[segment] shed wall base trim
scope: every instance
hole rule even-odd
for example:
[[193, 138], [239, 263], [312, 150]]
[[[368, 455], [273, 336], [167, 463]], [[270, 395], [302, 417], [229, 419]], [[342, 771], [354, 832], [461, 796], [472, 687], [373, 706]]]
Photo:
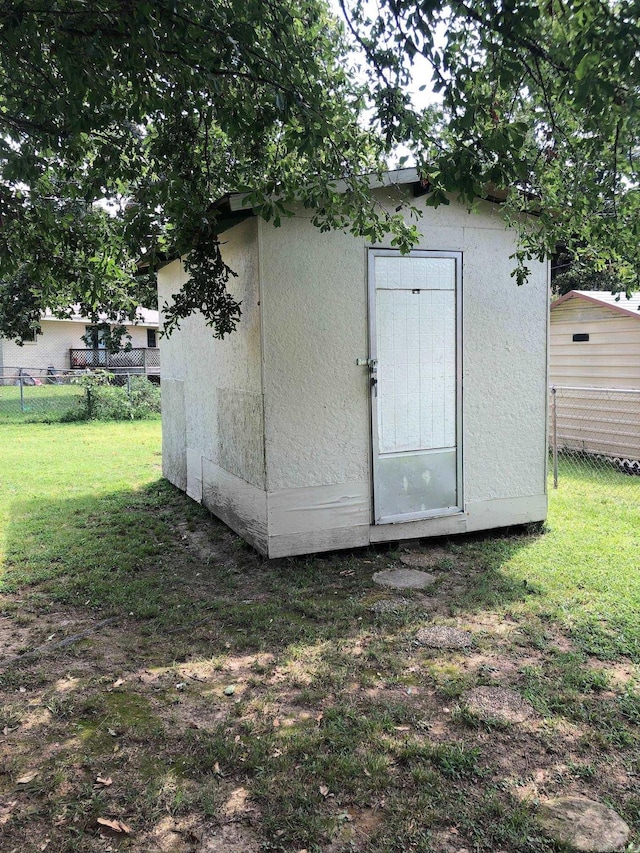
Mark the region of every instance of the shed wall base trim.
[[545, 521], [547, 516], [548, 502], [546, 494], [502, 499], [471, 503], [467, 505], [467, 532]]
[[247, 541], [261, 554], [268, 556], [267, 537], [267, 497], [266, 492], [221, 468], [207, 458], [202, 458], [202, 503], [216, 516]]
[[199, 503], [202, 502], [203, 485], [202, 480], [202, 455], [197, 451], [187, 447], [186, 453], [187, 481], [186, 492], [188, 496]]
[[275, 490], [268, 493], [268, 525], [270, 538], [304, 533], [313, 534], [317, 532], [370, 525], [370, 487], [367, 481], [351, 483]]
[[369, 495], [367, 482], [283, 490], [268, 493], [232, 474], [209, 460], [189, 451], [189, 463], [194, 493], [201, 481], [201, 501], [211, 512], [265, 556], [275, 558], [366, 546], [375, 543], [442, 536], [542, 521], [547, 515], [547, 494], [473, 502], [466, 505], [465, 512], [413, 522], [379, 525], [370, 525]]
[[530, 496], [474, 502], [466, 506], [465, 512], [413, 522], [381, 525], [360, 524], [349, 527], [334, 527], [330, 529], [317, 529], [300, 532], [281, 532], [274, 535], [270, 528], [268, 540], [268, 557], [273, 558], [368, 546], [368, 544], [452, 535], [543, 521], [547, 514], [547, 494]]
[[366, 547], [369, 543], [369, 524], [347, 528], [339, 528], [315, 531], [310, 533], [286, 534], [275, 536], [270, 536], [268, 540], [268, 558], [286, 557], [351, 548]]

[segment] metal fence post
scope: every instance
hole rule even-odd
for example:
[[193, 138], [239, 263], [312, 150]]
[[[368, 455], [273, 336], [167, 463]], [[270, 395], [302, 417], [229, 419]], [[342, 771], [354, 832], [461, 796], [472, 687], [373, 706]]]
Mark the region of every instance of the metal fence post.
[[25, 413], [24, 396], [24, 378], [21, 372], [18, 378], [19, 378], [20, 394], [20, 401], [21, 413]]
[[552, 441], [554, 489], [558, 489], [558, 460], [557, 437], [557, 390], [556, 386], [552, 386], [551, 390], [552, 396]]
[[130, 402], [131, 399], [131, 377], [130, 373], [126, 373], [126, 379], [127, 395]]

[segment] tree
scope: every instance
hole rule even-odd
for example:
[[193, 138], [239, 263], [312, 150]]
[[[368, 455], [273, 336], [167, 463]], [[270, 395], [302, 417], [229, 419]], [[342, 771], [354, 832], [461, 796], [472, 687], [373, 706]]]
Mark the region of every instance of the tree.
[[[188, 252], [189, 281], [167, 312], [169, 329], [197, 307], [219, 336], [233, 330], [241, 310], [225, 287], [232, 272], [223, 264], [216, 234], [216, 199], [229, 189], [246, 189], [261, 214], [278, 222], [294, 197], [310, 207], [320, 228], [349, 226], [372, 237], [394, 226], [399, 241], [408, 244], [411, 233], [398, 216], [389, 218], [368, 198], [365, 173], [383, 168], [381, 141], [357, 123], [363, 95], [347, 74], [345, 43], [321, 0], [193, 0], [189, 2], [101, 0], [87, 4], [81, 0], [27, 0], [0, 4], [0, 227], [1, 333], [16, 336], [36, 324], [43, 305], [63, 314], [74, 301], [88, 315], [105, 308], [112, 315], [133, 310], [145, 283], [135, 285], [135, 260], [143, 255], [151, 274], [159, 258]], [[336, 193], [335, 180], [346, 178], [348, 193]]]
[[[494, 187], [511, 188], [505, 210], [521, 231], [518, 282], [526, 277], [526, 259], [551, 252], [559, 240], [573, 254], [597, 267], [614, 265], [625, 283], [633, 279], [638, 269], [638, 49], [640, 37], [635, 4], [629, 0], [612, 5], [596, 0], [480, 0], [475, 3], [380, 0], [372, 17], [366, 0], [342, 0], [344, 28], [331, 16], [323, 0], [94, 0], [0, 0], [0, 333], [18, 337], [36, 322], [44, 305], [61, 314], [74, 302], [88, 315], [102, 309], [120, 319], [150, 290], [153, 270], [162, 257], [186, 254], [190, 279], [166, 312], [169, 331], [193, 310], [201, 310], [215, 335], [224, 336], [237, 324], [241, 310], [226, 288], [233, 271], [224, 266], [217, 237], [217, 199], [230, 189], [246, 192], [259, 214], [278, 223], [298, 203], [306, 205], [319, 228], [347, 228], [374, 241], [389, 231], [396, 246], [407, 250], [418, 233], [399, 211], [389, 216], [371, 199], [366, 173], [381, 172], [398, 143], [408, 146], [430, 186], [429, 204], [447, 203], [450, 193], [471, 204]], [[418, 73], [439, 91], [442, 104], [421, 109], [413, 104], [405, 84]], [[148, 277], [136, 277], [136, 260], [144, 256]], [[356, 75], [357, 54], [349, 53], [348, 39], [359, 47], [362, 67]], [[337, 192], [336, 179], [345, 179], [347, 192]]]
[[[492, 187], [512, 188], [506, 209], [519, 224], [521, 235], [519, 282], [524, 279], [526, 258], [553, 254], [559, 243], [579, 263], [597, 271], [614, 267], [623, 287], [637, 283], [639, 218], [640, 27], [636, 0], [484, 0], [443, 2], [406, 0], [380, 0], [380, 11], [371, 18], [366, 0], [340, 1], [352, 33], [367, 56], [370, 84], [380, 130], [391, 140], [407, 143], [432, 187], [431, 203], [445, 202], [447, 193], [459, 194], [469, 203]], [[417, 110], [405, 93], [407, 83], [416, 71], [418, 59], [427, 70], [425, 85], [433, 84], [443, 100], [440, 109]]]
[[573, 290], [618, 292], [624, 289], [617, 275], [609, 270], [598, 272], [578, 267], [572, 267], [556, 275], [552, 282], [552, 290], [554, 297], [559, 297]]

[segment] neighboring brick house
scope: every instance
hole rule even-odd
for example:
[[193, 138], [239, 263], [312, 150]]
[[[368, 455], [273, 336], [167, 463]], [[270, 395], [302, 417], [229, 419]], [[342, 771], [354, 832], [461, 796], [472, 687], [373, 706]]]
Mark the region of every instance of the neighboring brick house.
[[92, 326], [91, 320], [77, 313], [66, 319], [59, 319], [46, 312], [41, 321], [41, 333], [20, 345], [14, 341], [0, 338], [0, 375], [6, 376], [21, 370], [38, 375], [53, 367], [56, 371], [99, 367], [160, 375], [158, 341], [159, 323], [157, 311], [139, 308], [138, 313], [140, 318], [137, 324], [125, 325], [131, 340], [125, 338], [123, 342], [131, 344], [131, 348], [112, 355], [107, 353], [101, 345], [98, 333], [95, 337], [95, 346], [89, 348], [82, 337]]

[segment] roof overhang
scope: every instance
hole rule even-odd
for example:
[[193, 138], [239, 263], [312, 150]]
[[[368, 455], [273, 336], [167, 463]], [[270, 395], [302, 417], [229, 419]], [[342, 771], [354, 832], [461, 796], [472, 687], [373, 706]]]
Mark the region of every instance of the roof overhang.
[[[369, 189], [371, 190], [389, 187], [412, 186], [414, 196], [420, 196], [429, 191], [429, 184], [415, 167], [408, 167], [387, 171], [381, 174], [371, 174], [367, 176]], [[236, 192], [227, 194], [217, 204], [228, 204], [230, 212], [238, 212], [251, 210], [250, 195]], [[499, 188], [494, 185], [488, 185], [482, 198], [493, 203], [503, 203], [507, 198], [509, 190]], [[334, 187], [336, 192], [341, 193], [347, 192], [348, 186], [347, 180], [341, 179], [336, 181]]]

